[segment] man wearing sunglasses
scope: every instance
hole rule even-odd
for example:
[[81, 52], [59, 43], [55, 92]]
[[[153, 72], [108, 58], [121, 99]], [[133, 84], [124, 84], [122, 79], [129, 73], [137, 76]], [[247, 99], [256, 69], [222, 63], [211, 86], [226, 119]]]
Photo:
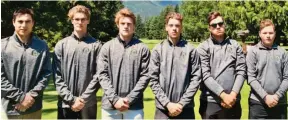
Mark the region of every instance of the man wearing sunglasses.
[[240, 46], [237, 41], [230, 38], [225, 35], [225, 26], [223, 17], [221, 16], [219, 12], [211, 12], [208, 17], [209, 30], [210, 32], [210, 37], [198, 46], [198, 51], [200, 55], [203, 79], [203, 81], [200, 87], [202, 91], [200, 99], [200, 107], [199, 112], [203, 119], [240, 119], [241, 117], [240, 93], [246, 74], [245, 69], [246, 71], [245, 57]]
[[260, 21], [260, 28], [259, 35], [261, 39], [259, 43], [254, 46], [253, 45], [247, 55], [247, 64], [248, 84], [252, 87], [249, 99], [249, 119], [287, 119], [287, 97], [286, 95], [288, 87], [288, 56], [287, 51], [278, 45], [274, 43], [275, 37], [276, 36], [275, 27], [272, 21], [268, 19]]
[[[96, 93], [98, 89], [100, 85], [95, 86], [96, 89], [86, 89], [90, 83], [96, 71], [97, 64], [96, 63], [97, 57], [101, 47], [101, 43], [87, 33], [87, 26], [90, 21], [90, 10], [86, 7], [81, 5], [77, 5], [69, 10], [68, 16], [71, 21], [73, 25], [74, 29], [73, 33], [69, 36], [61, 40], [56, 44], [53, 59], [53, 68], [55, 72], [55, 78], [54, 82], [55, 82], [56, 89], [59, 95], [58, 98], [58, 119], [96, 119], [96, 112], [97, 108], [96, 103]], [[86, 92], [93, 94], [90, 96], [82, 93]]]

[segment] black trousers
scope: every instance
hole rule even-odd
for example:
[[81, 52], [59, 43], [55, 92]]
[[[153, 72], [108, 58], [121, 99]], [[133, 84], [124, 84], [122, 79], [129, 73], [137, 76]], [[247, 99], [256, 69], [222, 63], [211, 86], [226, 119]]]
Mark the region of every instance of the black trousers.
[[58, 119], [96, 119], [97, 113], [97, 106], [96, 104], [89, 107], [84, 108], [86, 107], [84, 107], [81, 111], [77, 112], [72, 111], [72, 109], [70, 108], [62, 108], [58, 107]]
[[183, 108], [182, 112], [177, 116], [173, 117], [169, 116], [169, 111], [167, 110], [163, 110], [156, 108], [155, 113], [154, 119], [195, 119], [195, 117], [194, 108], [192, 107], [188, 108]]
[[287, 119], [287, 104], [285, 105], [277, 105], [274, 107], [270, 108], [264, 103], [262, 103], [258, 101], [251, 99], [249, 99], [249, 119]]
[[229, 109], [222, 107], [220, 103], [209, 102], [201, 100], [200, 101], [200, 105], [199, 112], [203, 120], [204, 119], [240, 119], [242, 114], [242, 109], [240, 103], [240, 101], [236, 102], [233, 107]]

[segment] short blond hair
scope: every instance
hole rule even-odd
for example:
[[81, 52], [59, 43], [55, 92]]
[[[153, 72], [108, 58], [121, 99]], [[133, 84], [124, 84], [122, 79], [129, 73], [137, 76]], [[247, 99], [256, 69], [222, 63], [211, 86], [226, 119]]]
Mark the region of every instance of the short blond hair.
[[174, 19], [179, 20], [182, 25], [183, 17], [180, 13], [174, 12], [170, 12], [166, 15], [165, 24], [169, 24], [168, 23], [170, 19]]
[[117, 12], [115, 16], [115, 22], [118, 26], [119, 22], [119, 19], [123, 17], [130, 17], [132, 19], [134, 26], [136, 23], [136, 18], [134, 14], [133, 15], [133, 11], [132, 13], [128, 8], [123, 8]]
[[74, 6], [74, 7], [70, 9], [68, 14], [69, 20], [72, 20], [75, 14], [78, 13], [84, 13], [87, 17], [88, 21], [90, 18], [91, 14], [90, 9], [82, 5], [78, 5]]
[[267, 19], [263, 19], [265, 20], [261, 20], [260, 25], [259, 29], [260, 27], [260, 31], [264, 28], [268, 26], [273, 26], [273, 27], [275, 31], [275, 26], [272, 21], [273, 20]]

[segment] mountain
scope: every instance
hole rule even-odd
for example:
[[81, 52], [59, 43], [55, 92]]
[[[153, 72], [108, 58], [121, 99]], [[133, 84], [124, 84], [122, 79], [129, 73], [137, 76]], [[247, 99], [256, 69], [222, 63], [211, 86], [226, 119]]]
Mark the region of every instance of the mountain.
[[155, 16], [160, 14], [161, 10], [165, 8], [166, 6], [171, 5], [176, 6], [174, 5], [180, 4], [181, 1], [138, 1], [122, 0], [123, 5], [132, 11], [135, 15], [140, 14], [140, 15], [143, 19], [144, 20], [152, 16]]

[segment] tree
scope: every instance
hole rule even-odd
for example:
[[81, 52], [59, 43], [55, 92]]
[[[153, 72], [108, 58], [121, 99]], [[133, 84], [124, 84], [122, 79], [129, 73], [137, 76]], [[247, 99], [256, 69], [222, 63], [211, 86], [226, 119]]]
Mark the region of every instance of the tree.
[[141, 37], [145, 37], [145, 31], [144, 24], [143, 24], [141, 16], [138, 14], [136, 18], [136, 29], [135, 27], [136, 31], [135, 29], [136, 33], [137, 36], [143, 38]]
[[176, 4], [175, 9], [174, 11], [178, 13], [179, 13], [179, 6], [180, 5]]
[[207, 38], [208, 36], [209, 38], [208, 24], [207, 17], [210, 12], [216, 9], [217, 9], [217, 5], [214, 5], [218, 2], [213, 1], [209, 2], [205, 1], [184, 1], [183, 3], [182, 1], [180, 12], [184, 16], [183, 25], [183, 36], [184, 34], [185, 38], [190, 39], [194, 41], [199, 41]]
[[88, 32], [95, 38], [105, 42], [116, 36], [118, 32], [116, 26], [114, 22], [114, 15], [119, 9], [124, 7], [121, 2], [115, 1], [40, 1], [32, 1], [27, 2], [17, 1], [2, 1], [1, 4], [2, 7], [1, 10], [6, 12], [2, 12], [1, 21], [2, 19], [1, 30], [2, 38], [13, 35], [14, 29], [12, 22], [12, 17], [14, 11], [20, 8], [30, 8], [34, 9], [35, 23], [33, 32], [37, 34], [40, 38], [46, 40], [50, 49], [52, 50], [56, 43], [61, 39], [71, 34], [73, 30], [73, 27], [67, 16], [69, 9], [78, 4], [80, 4], [90, 8], [91, 12], [91, 16], [90, 23], [88, 27]]
[[276, 29], [276, 43], [278, 44], [282, 42], [287, 45], [288, 27], [288, 2], [286, 1], [219, 1], [183, 1], [180, 6], [180, 12], [183, 14], [184, 18], [183, 24], [184, 28], [183, 32], [185, 37], [193, 40], [198, 39], [196, 40], [202, 39], [202, 40], [206, 39], [209, 35], [207, 19], [209, 13], [213, 11], [219, 11], [224, 18], [226, 27], [226, 34], [231, 37], [235, 39], [238, 37], [235, 31], [248, 29], [250, 32], [250, 36], [255, 42], [259, 42], [257, 38], [259, 29], [259, 24], [260, 20], [266, 19], [270, 19], [274, 22]]

